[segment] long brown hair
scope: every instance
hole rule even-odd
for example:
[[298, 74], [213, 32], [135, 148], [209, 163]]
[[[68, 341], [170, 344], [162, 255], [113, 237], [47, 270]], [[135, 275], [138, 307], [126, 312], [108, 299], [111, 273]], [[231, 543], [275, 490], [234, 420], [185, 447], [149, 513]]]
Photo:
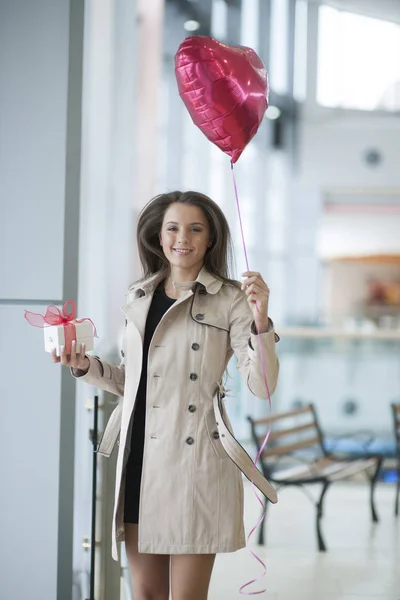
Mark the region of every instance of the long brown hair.
[[173, 203], [180, 203], [199, 207], [206, 216], [210, 231], [210, 239], [211, 247], [207, 250], [204, 261], [205, 268], [217, 278], [227, 283], [236, 283], [231, 277], [233, 258], [233, 251], [229, 226], [225, 216], [219, 206], [206, 195], [192, 191], [183, 192], [176, 191], [156, 196], [144, 207], [139, 216], [137, 230], [137, 239], [139, 255], [145, 278], [163, 270], [168, 271], [169, 263], [162, 250], [159, 238], [165, 213], [169, 206]]

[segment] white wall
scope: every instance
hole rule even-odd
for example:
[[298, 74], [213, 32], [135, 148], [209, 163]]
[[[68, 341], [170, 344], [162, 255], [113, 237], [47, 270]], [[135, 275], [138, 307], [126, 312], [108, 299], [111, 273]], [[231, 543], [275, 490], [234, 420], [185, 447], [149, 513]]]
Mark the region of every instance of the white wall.
[[[299, 176], [304, 184], [318, 186], [322, 191], [333, 186], [380, 186], [393, 187], [400, 186], [400, 171], [398, 167], [398, 159], [400, 151], [400, 123], [398, 118], [390, 114], [379, 116], [367, 113], [326, 109], [314, 106], [311, 114], [309, 109], [304, 111], [304, 117], [300, 129], [299, 164]], [[365, 151], [376, 148], [382, 155], [381, 165], [371, 166], [364, 161]]]
[[[292, 274], [290, 280], [293, 301], [289, 311], [290, 317], [305, 320], [314, 320], [324, 311], [320, 294], [323, 285], [321, 265], [321, 259], [334, 251], [335, 242], [329, 238], [327, 219], [331, 223], [337, 216], [323, 217], [323, 203], [332, 195], [340, 201], [341, 195], [356, 198], [360, 190], [377, 189], [377, 202], [383, 202], [387, 193], [400, 188], [400, 171], [398, 167], [398, 157], [400, 153], [400, 125], [397, 118], [391, 115], [376, 118], [372, 115], [330, 111], [314, 106], [314, 113], [310, 106], [304, 108], [299, 128], [298, 166], [291, 193], [289, 222], [290, 226], [290, 242], [289, 261]], [[374, 243], [363, 223], [366, 219], [370, 223], [370, 216], [357, 217], [357, 225], [351, 215], [342, 215], [346, 222], [346, 229], [336, 243], [336, 255], [348, 252], [358, 238], [359, 254], [368, 249], [368, 253], [393, 252], [397, 249], [395, 226], [393, 220], [390, 229], [394, 235], [387, 236], [384, 216], [380, 217], [382, 227], [378, 227], [378, 218], [374, 223]], [[383, 159], [381, 164], [373, 167], [364, 162], [364, 152], [371, 148], [376, 148], [381, 151]], [[353, 222], [355, 227], [353, 236], [348, 232]], [[360, 235], [364, 240], [361, 246]], [[388, 202], [393, 200], [388, 196]], [[346, 238], [346, 231], [350, 237]]]
[[394, 205], [389, 211], [381, 210], [378, 205], [374, 210], [370, 210], [371, 207], [353, 211], [349, 210], [335, 212], [325, 211], [318, 225], [318, 255], [322, 258], [328, 259], [340, 257], [353, 257], [369, 255], [400, 254], [400, 205], [398, 210]]
[[[366, 112], [324, 108], [316, 104], [318, 29], [318, 3], [312, 2], [308, 5], [307, 54], [307, 100], [300, 110], [297, 135], [297, 150], [296, 171], [292, 182], [288, 212], [288, 237], [289, 303], [287, 313], [289, 320], [315, 322], [323, 312], [323, 300], [321, 294], [323, 286], [323, 273], [317, 248], [323, 203], [327, 196], [338, 189], [349, 195], [361, 188], [365, 191], [372, 187], [387, 190], [400, 189], [400, 171], [398, 167], [398, 158], [400, 151], [400, 122], [396, 115], [386, 113], [379, 114]], [[365, 162], [365, 152], [374, 148], [382, 154], [382, 162], [372, 167]]]
[[[398, 162], [400, 151], [400, 123], [397, 115], [365, 113], [321, 108], [316, 103], [317, 41], [317, 3], [311, 2], [308, 6], [308, 29], [307, 102], [301, 109], [298, 128], [296, 172], [292, 182], [288, 210], [288, 318], [298, 323], [309, 322], [313, 324], [325, 316], [328, 307], [331, 317], [336, 309], [343, 317], [341, 301], [348, 303], [346, 292], [331, 288], [325, 293], [324, 279], [329, 272], [324, 265], [318, 250], [319, 230], [322, 220], [324, 200], [331, 198], [343, 202], [345, 196], [353, 200], [362, 191], [369, 202], [377, 190], [381, 191], [380, 203], [388, 191], [393, 196], [400, 187], [400, 173]], [[320, 409], [323, 427], [344, 431], [366, 427], [392, 440], [389, 403], [398, 399], [400, 393], [397, 362], [398, 344], [393, 344], [387, 348], [376, 343], [316, 342], [306, 340], [302, 343], [283, 339], [279, 348], [281, 364], [280, 380], [274, 401], [275, 409], [291, 408], [294, 401], [315, 402]], [[359, 242], [364, 234], [363, 245], [358, 244], [359, 250], [368, 249], [368, 253], [389, 249], [386, 224], [382, 223], [381, 236], [373, 246], [361, 221], [355, 233]], [[382, 154], [382, 162], [375, 166], [368, 166], [364, 159], [365, 150], [376, 149]], [[344, 405], [347, 398], [356, 400], [359, 410], [351, 416], [345, 414]], [[391, 225], [391, 243], [396, 239], [395, 225]], [[351, 298], [355, 297], [358, 290], [351, 288]], [[332, 298], [335, 293], [338, 306], [334, 307]], [[342, 250], [341, 237], [337, 242], [337, 247]], [[346, 225], [347, 233], [351, 224], [349, 218]], [[352, 284], [362, 283], [353, 277]], [[378, 9], [378, 3], [369, 3]], [[380, 233], [375, 226], [374, 235]], [[371, 72], [371, 87], [374, 82]]]
[[48, 304], [76, 296], [77, 272], [80, 144], [80, 118], [83, 4], [77, 0], [3, 0], [0, 4], [0, 252], [0, 358], [2, 369], [0, 396], [0, 433], [4, 451], [0, 465], [1, 496], [0, 507], [0, 596], [2, 600], [21, 598], [70, 600], [72, 592], [72, 540], [74, 383], [44, 353], [42, 331], [28, 325], [24, 319], [24, 308], [43, 313]]
[[0, 507], [0, 597], [4, 600], [11, 600], [24, 597], [52, 599], [57, 597], [58, 512], [60, 424], [60, 370], [53, 367], [43, 349], [43, 335], [41, 330], [29, 326], [23, 319], [23, 307], [39, 313], [45, 310], [45, 304], [18, 304], [0, 304], [0, 355], [3, 375], [0, 379], [0, 437], [3, 447], [0, 469], [1, 484]]
[[[335, 215], [323, 216], [323, 203], [332, 195], [340, 201], [342, 195], [355, 199], [360, 190], [377, 189], [377, 201], [383, 203], [387, 193], [400, 188], [400, 171], [398, 167], [398, 157], [400, 153], [400, 125], [397, 118], [391, 115], [376, 118], [372, 115], [338, 112], [316, 107], [312, 117], [310, 107], [305, 107], [299, 129], [298, 166], [292, 186], [288, 219], [290, 228], [289, 239], [289, 262], [291, 273], [289, 280], [292, 302], [287, 313], [293, 319], [314, 321], [323, 311], [323, 303], [320, 293], [323, 285], [321, 263], [322, 257], [352, 253], [364, 253], [395, 252], [400, 247], [396, 235], [395, 221], [390, 221], [390, 228], [386, 227], [389, 217], [379, 215], [374, 219], [369, 215], [364, 216], [340, 215], [347, 222], [340, 238], [333, 239], [329, 232], [339, 217]], [[363, 153], [370, 148], [377, 148], [382, 154], [382, 164], [373, 167], [366, 164]], [[373, 237], [367, 233], [371, 233], [371, 218], [373, 222]], [[388, 196], [387, 201], [392, 203], [392, 199]]]
[[58, 299], [62, 296], [63, 269], [62, 264], [64, 238], [63, 233], [65, 170], [65, 146], [66, 138], [68, 59], [68, 2], [64, 0], [40, 0], [33, 5], [22, 0], [5, 1], [0, 4], [0, 64], [1, 74], [0, 121], [1, 125], [0, 146], [0, 180], [1, 184], [0, 247], [2, 257], [7, 259], [0, 262], [0, 297], [4, 299], [25, 298], [39, 300], [43, 298]]

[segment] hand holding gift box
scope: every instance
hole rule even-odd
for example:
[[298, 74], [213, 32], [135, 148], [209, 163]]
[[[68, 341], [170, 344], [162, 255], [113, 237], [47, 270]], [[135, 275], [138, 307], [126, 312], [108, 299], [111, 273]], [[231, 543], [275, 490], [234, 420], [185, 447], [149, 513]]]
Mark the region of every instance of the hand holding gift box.
[[44, 316], [30, 311], [25, 311], [25, 319], [33, 326], [44, 328], [45, 352], [52, 352], [55, 348], [57, 356], [60, 356], [62, 346], [64, 346], [66, 354], [70, 354], [72, 342], [76, 341], [76, 352], [79, 352], [82, 344], [84, 344], [87, 351], [94, 350], [94, 337], [97, 337], [96, 329], [91, 319], [87, 318], [80, 319], [76, 319], [76, 305], [74, 301], [68, 300], [63, 306], [62, 311], [57, 307], [53, 305], [48, 307]]

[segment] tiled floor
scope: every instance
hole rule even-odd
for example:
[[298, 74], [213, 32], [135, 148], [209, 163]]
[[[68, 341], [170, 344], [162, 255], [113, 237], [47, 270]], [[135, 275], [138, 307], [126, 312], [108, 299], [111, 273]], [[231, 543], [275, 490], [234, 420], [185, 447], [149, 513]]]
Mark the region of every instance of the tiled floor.
[[[279, 504], [270, 507], [267, 523], [267, 547], [252, 547], [267, 565], [267, 576], [248, 590], [268, 589], [265, 593], [255, 597], [274, 600], [400, 600], [400, 517], [396, 520], [393, 513], [394, 501], [394, 486], [381, 484], [377, 490], [377, 505], [381, 522], [375, 525], [370, 522], [368, 489], [364, 484], [333, 485], [326, 497], [323, 531], [328, 550], [325, 554], [316, 550], [314, 518], [314, 507], [299, 489], [289, 489], [280, 493]], [[261, 568], [245, 549], [235, 554], [218, 555], [208, 600], [234, 600], [247, 597], [239, 593], [239, 587], [259, 575]], [[256, 522], [259, 505], [253, 494], [250, 486], [246, 485], [246, 510], [245, 519], [247, 530]]]

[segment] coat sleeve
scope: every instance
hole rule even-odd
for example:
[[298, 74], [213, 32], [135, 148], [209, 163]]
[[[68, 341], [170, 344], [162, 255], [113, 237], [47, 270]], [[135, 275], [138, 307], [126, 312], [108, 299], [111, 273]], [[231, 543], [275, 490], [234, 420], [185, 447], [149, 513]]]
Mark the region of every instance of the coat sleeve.
[[[231, 347], [237, 359], [237, 366], [250, 391], [257, 397], [267, 399], [268, 395], [264, 379], [263, 368], [264, 361], [269, 391], [271, 396], [276, 388], [279, 372], [279, 363], [276, 353], [275, 343], [279, 340], [271, 320], [268, 332], [257, 335], [252, 313], [245, 294], [241, 290], [235, 289], [230, 311], [230, 341]], [[261, 356], [260, 346], [262, 350]]]
[[87, 373], [71, 368], [72, 375], [82, 381], [103, 390], [119, 396], [124, 396], [125, 374], [125, 370], [124, 359], [119, 366], [111, 365], [105, 361], [97, 357], [88, 356], [90, 364]]

